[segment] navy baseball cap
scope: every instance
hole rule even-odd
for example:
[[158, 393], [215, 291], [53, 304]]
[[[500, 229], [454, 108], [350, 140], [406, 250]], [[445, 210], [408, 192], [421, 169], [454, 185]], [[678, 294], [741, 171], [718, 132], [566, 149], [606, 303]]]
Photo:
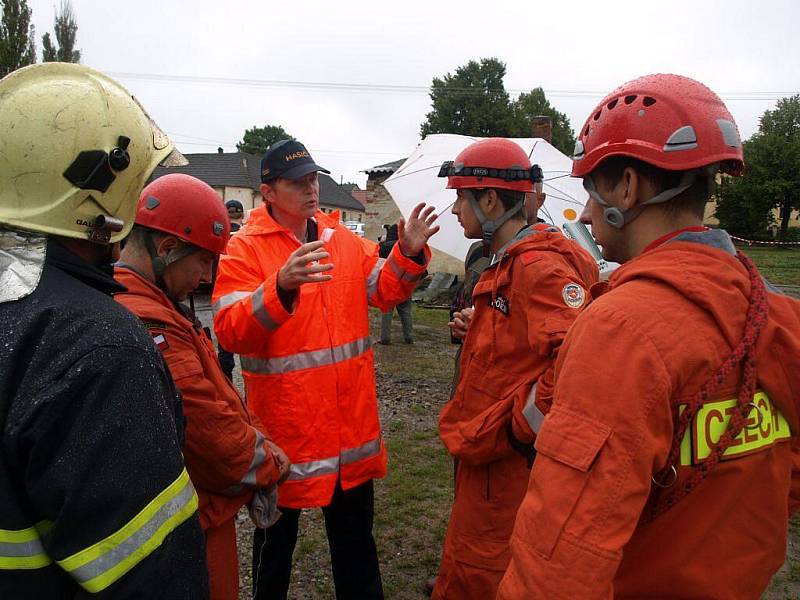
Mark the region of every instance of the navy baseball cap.
[[244, 208], [241, 202], [237, 200], [229, 200], [225, 205], [228, 210], [233, 209], [234, 209], [238, 211], [243, 212]]
[[280, 177], [293, 180], [298, 179], [312, 172], [319, 171], [329, 174], [328, 170], [316, 164], [303, 144], [295, 140], [282, 140], [270, 145], [261, 161], [261, 182], [267, 183]]

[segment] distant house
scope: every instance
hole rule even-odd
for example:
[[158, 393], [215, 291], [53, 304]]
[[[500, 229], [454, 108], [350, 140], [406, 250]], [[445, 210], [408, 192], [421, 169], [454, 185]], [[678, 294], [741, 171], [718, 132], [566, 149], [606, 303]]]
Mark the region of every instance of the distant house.
[[363, 205], [366, 205], [367, 199], [367, 190], [360, 189], [356, 183], [343, 183], [340, 187], [352, 195], [357, 201]]
[[[158, 167], [150, 179], [154, 179], [169, 173], [184, 173], [200, 179], [216, 190], [222, 201], [237, 200], [242, 203], [246, 211], [261, 205], [262, 197], [260, 190], [260, 156], [244, 153], [217, 153], [206, 153], [184, 154], [190, 164], [182, 167]], [[326, 214], [338, 209], [342, 221], [364, 221], [365, 206], [327, 175], [320, 173], [320, 207]]]
[[375, 240], [384, 233], [383, 224], [396, 224], [402, 215], [395, 203], [383, 184], [407, 159], [403, 158], [364, 170], [368, 177], [365, 194], [366, 202], [365, 238]]

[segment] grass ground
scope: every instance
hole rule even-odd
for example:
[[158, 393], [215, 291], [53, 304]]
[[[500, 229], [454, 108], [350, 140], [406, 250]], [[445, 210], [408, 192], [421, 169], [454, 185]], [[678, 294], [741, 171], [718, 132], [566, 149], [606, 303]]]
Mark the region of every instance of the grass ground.
[[[440, 408], [448, 398], [456, 346], [450, 345], [447, 327], [448, 311], [424, 309], [414, 306], [415, 344], [403, 345], [398, 318], [393, 319], [393, 345], [375, 345], [376, 375], [379, 407], [389, 458], [389, 473], [385, 480], [375, 482], [375, 534], [387, 600], [418, 600], [424, 598], [422, 591], [425, 580], [436, 573], [452, 497], [452, 463], [438, 439], [437, 419]], [[289, 597], [296, 600], [326, 600], [334, 598], [329, 555], [321, 511], [312, 509], [302, 515]], [[797, 600], [800, 596], [800, 517], [791, 523], [788, 559], [762, 600]], [[241, 591], [240, 599], [250, 598], [250, 577], [252, 526], [248, 518], [239, 524]], [[773, 252], [753, 253], [760, 267], [767, 261], [773, 261], [775, 274], [792, 273], [792, 266], [783, 261], [784, 256]], [[373, 337], [377, 338], [379, 327], [379, 313], [372, 310], [370, 317]], [[790, 274], [783, 281], [793, 281]]]
[[750, 257], [757, 265], [762, 274], [773, 284], [785, 286], [800, 286], [800, 248], [763, 247], [749, 246], [739, 246], [740, 250]]

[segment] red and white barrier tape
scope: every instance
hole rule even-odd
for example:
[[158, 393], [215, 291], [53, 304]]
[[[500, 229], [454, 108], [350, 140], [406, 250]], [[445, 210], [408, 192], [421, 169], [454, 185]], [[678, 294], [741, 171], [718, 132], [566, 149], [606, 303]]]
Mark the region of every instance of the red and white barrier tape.
[[800, 242], [792, 241], [768, 241], [750, 240], [730, 235], [731, 238], [739, 242], [745, 243], [748, 245], [760, 245], [758, 244], [769, 245], [785, 246], [794, 245], [800, 245]]

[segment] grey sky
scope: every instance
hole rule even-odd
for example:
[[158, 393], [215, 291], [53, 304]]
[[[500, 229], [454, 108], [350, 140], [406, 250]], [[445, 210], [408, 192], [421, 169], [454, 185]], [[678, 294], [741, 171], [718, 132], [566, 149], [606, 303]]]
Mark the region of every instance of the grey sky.
[[[78, 23], [78, 44], [85, 64], [116, 76], [138, 97], [183, 152], [232, 151], [247, 127], [277, 123], [306, 144], [318, 163], [332, 170], [334, 178], [364, 182], [363, 169], [409, 155], [419, 140], [419, 125], [431, 107], [426, 90], [434, 76], [440, 76], [473, 59], [495, 56], [507, 63], [506, 88], [516, 94], [542, 85], [551, 103], [568, 115], [576, 131], [603, 95], [627, 80], [652, 72], [674, 72], [699, 79], [724, 97], [745, 139], [757, 130], [759, 117], [779, 96], [800, 92], [800, 55], [797, 38], [800, 4], [793, 0], [752, 2], [747, 0], [639, 2], [420, 2], [413, 0], [394, 3], [242, 0], [237, 2], [146, 0], [111, 2], [72, 0]], [[53, 28], [54, 0], [28, 0], [37, 32], [37, 47], [41, 53], [41, 34]], [[153, 80], [154, 75], [248, 80], [241, 84]], [[360, 89], [266, 84], [265, 82], [360, 83]], [[373, 86], [410, 86], [410, 90], [398, 91]]]

